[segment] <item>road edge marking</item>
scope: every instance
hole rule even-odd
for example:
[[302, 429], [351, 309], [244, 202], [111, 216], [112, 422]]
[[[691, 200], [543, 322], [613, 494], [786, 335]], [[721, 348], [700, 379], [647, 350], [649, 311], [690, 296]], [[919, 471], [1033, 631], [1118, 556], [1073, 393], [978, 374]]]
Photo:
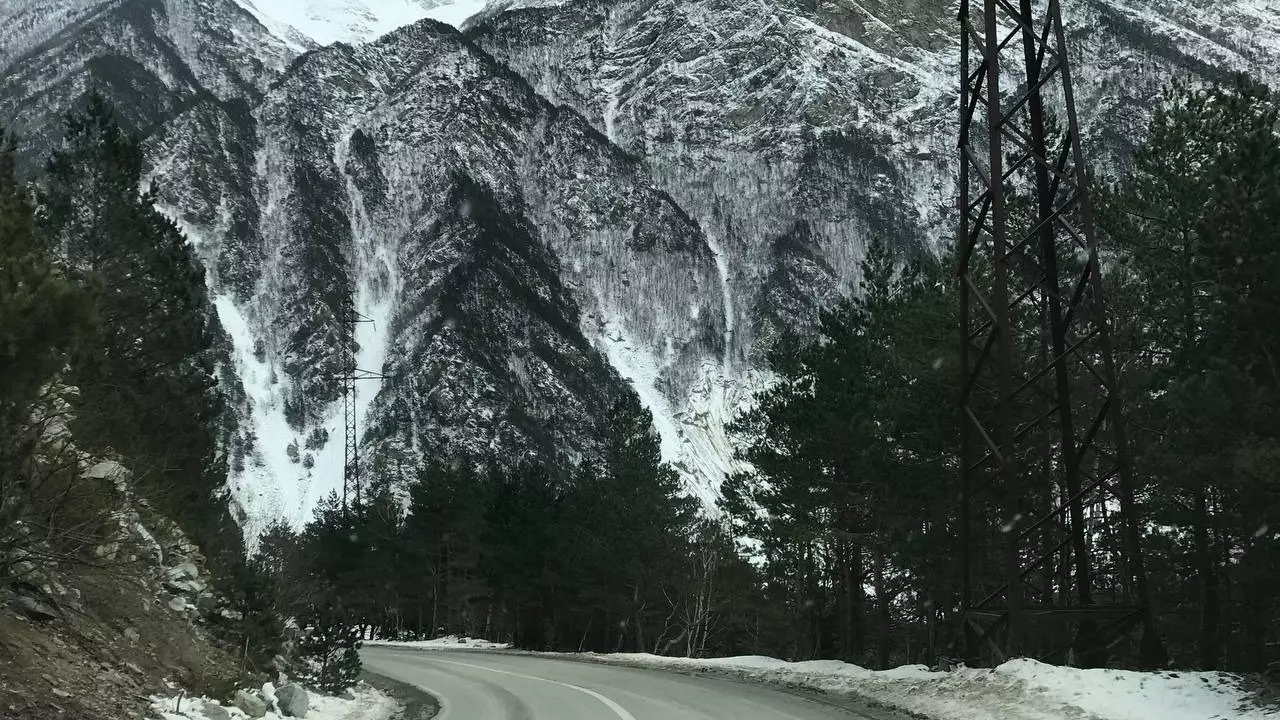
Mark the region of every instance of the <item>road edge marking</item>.
[[[573, 684], [541, 677], [522, 674], [474, 664], [448, 660], [434, 660], [437, 662], [445, 664], [465, 667], [532, 680], [544, 682], [569, 688], [583, 693], [601, 702], [618, 716], [622, 720], [637, 720], [634, 716], [613, 700], [596, 691]], [[443, 710], [438, 717], [443, 718], [444, 714]]]

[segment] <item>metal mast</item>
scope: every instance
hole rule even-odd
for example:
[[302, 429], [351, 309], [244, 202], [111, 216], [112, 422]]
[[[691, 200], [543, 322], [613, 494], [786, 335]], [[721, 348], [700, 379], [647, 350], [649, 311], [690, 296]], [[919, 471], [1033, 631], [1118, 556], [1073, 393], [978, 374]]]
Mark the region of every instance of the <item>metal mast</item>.
[[998, 661], [1015, 656], [1034, 656], [1057, 662], [1098, 665], [1135, 624], [1144, 624], [1143, 662], [1157, 662], [1163, 650], [1151, 630], [1147, 587], [1109, 323], [1103, 301], [1100, 268], [1059, 0], [961, 0], [960, 215], [958, 246], [960, 268], [962, 412], [961, 494], [962, 596], [968, 657]]
[[340, 312], [339, 335], [340, 379], [343, 404], [345, 433], [344, 438], [344, 457], [342, 501], [344, 510], [361, 506], [361, 490], [359, 452], [358, 415], [355, 391], [357, 381], [364, 380], [383, 379], [383, 375], [358, 368], [356, 359], [358, 348], [356, 337], [356, 324], [373, 321], [355, 310], [353, 294], [349, 292], [344, 295]]

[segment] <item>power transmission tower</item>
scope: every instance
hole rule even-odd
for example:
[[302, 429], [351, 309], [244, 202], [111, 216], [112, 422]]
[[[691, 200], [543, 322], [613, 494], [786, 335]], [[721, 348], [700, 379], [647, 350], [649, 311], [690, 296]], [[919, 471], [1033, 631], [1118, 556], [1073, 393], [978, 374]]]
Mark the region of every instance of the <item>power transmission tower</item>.
[[999, 661], [1019, 655], [1055, 661], [1099, 665], [1134, 626], [1143, 625], [1142, 662], [1159, 663], [1164, 651], [1152, 629], [1135, 498], [1108, 318], [1103, 300], [1101, 274], [1059, 0], [961, 0], [961, 55], [959, 256], [960, 266], [962, 413], [961, 496], [962, 596], [968, 657]]
[[341, 312], [339, 333], [340, 379], [344, 413], [344, 458], [342, 503], [345, 511], [361, 505], [361, 489], [359, 453], [358, 412], [355, 390], [357, 381], [384, 379], [383, 375], [357, 368], [357, 356], [356, 328], [359, 323], [373, 322], [372, 320], [356, 311], [352, 292], [348, 292], [344, 296]]

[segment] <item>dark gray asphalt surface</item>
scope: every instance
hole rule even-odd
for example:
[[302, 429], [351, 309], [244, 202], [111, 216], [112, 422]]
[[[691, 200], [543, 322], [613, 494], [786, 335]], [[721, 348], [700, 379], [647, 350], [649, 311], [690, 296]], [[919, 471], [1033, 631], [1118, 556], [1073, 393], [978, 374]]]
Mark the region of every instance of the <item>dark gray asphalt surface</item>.
[[501, 652], [431, 651], [373, 647], [360, 651], [366, 670], [426, 689], [441, 699], [442, 711], [436, 720], [823, 720], [863, 718], [853, 712], [768, 687], [732, 680]]

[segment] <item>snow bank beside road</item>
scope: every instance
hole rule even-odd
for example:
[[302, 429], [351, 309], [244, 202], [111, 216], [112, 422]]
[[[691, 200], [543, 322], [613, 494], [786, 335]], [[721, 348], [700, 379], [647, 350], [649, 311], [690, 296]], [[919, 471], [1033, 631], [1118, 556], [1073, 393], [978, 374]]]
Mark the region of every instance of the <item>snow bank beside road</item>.
[[949, 672], [931, 672], [923, 666], [907, 666], [885, 671], [873, 671], [838, 661], [790, 662], [759, 656], [707, 659], [670, 658], [644, 654], [588, 655], [594, 661], [651, 667], [725, 673], [752, 680], [839, 694], [851, 694], [897, 709], [945, 720], [1280, 720], [1280, 711], [1250, 707], [1235, 675], [1213, 672], [1138, 672], [1104, 669], [1090, 670], [1052, 666], [1026, 659], [1013, 660], [993, 669], [960, 669]]
[[437, 650], [458, 649], [467, 650], [486, 649], [490, 650], [499, 649], [508, 649], [510, 645], [465, 637], [451, 636], [447, 636], [430, 640], [416, 641], [403, 641], [369, 640], [363, 642], [364, 646], [375, 647], [399, 647]]
[[[333, 697], [310, 693], [306, 720], [388, 720], [399, 708], [399, 704], [393, 698], [378, 690], [362, 683], [351, 690], [349, 698]], [[249, 716], [232, 704], [223, 705], [206, 698], [182, 698], [180, 705], [177, 697], [153, 697], [151, 706], [153, 713], [162, 720], [248, 720]], [[284, 720], [283, 716], [269, 709], [262, 720]]]
[[[791, 662], [760, 656], [701, 659], [666, 657], [647, 654], [527, 653], [537, 655], [681, 671], [698, 671], [733, 676], [751, 681], [853, 696], [891, 708], [938, 720], [1280, 720], [1280, 709], [1264, 709], [1251, 705], [1238, 677], [1221, 672], [1141, 672], [1106, 669], [1084, 669], [1054, 666], [1027, 659], [1012, 660], [993, 669], [962, 668], [948, 672], [933, 672], [918, 664], [879, 672], [834, 660]], [[440, 650], [504, 649], [508, 645], [452, 636], [433, 640], [412, 642], [368, 641], [365, 645]]]

